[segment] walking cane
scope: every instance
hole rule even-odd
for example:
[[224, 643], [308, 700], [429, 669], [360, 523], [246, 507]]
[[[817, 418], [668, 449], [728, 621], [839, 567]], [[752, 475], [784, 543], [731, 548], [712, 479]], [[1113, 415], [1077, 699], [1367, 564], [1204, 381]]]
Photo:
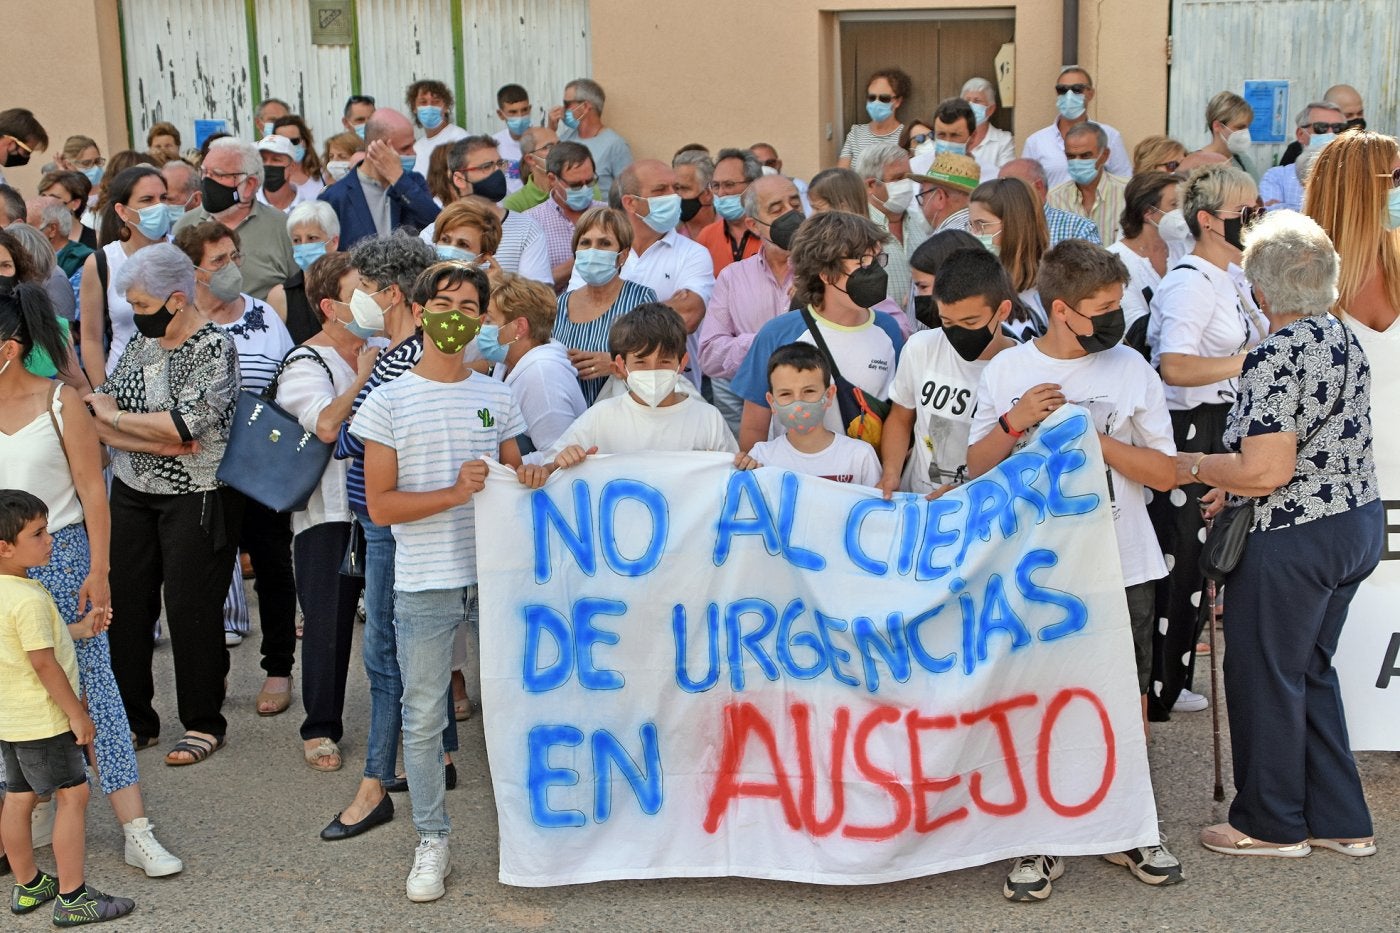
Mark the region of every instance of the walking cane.
[[[1210, 684], [1210, 706], [1211, 710], [1214, 777], [1213, 799], [1218, 802], [1224, 800], [1224, 792], [1222, 776], [1221, 745], [1217, 680], [1217, 659], [1216, 618], [1217, 585], [1214, 580], [1207, 578], [1205, 592], [1208, 603], [1208, 642], [1210, 650], [1209, 670]], [[1205, 528], [1208, 535], [1213, 523], [1213, 517], [1203, 515]]]

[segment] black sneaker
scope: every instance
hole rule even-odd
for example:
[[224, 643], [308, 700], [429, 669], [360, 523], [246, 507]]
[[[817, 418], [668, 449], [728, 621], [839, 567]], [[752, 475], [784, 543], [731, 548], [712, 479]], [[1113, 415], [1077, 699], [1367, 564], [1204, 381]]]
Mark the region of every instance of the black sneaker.
[[13, 888], [10, 909], [14, 914], [23, 914], [31, 912], [57, 896], [58, 892], [58, 882], [55, 877], [40, 870], [38, 877], [28, 886], [15, 884]]
[[1062, 859], [1058, 856], [1042, 855], [1033, 855], [1019, 858], [1008, 875], [1003, 890], [1004, 896], [1011, 901], [1034, 901], [1047, 899], [1052, 892], [1052, 881], [1062, 876], [1064, 868]]
[[70, 900], [60, 895], [55, 901], [53, 915], [54, 926], [73, 926], [116, 919], [130, 913], [135, 907], [134, 901], [128, 898], [116, 897], [101, 893], [89, 886], [85, 885], [80, 892]]
[[1144, 883], [1155, 886], [1175, 884], [1184, 880], [1181, 864], [1178, 859], [1167, 850], [1163, 844], [1157, 846], [1136, 848], [1119, 853], [1104, 854], [1103, 858], [1108, 862], [1125, 867], [1137, 878]]

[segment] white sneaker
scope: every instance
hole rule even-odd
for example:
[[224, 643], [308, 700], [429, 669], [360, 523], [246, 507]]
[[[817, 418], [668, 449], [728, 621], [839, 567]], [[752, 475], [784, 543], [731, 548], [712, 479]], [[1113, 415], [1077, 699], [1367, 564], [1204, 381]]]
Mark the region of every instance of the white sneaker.
[[1198, 712], [1207, 709], [1210, 705], [1207, 697], [1183, 688], [1172, 708], [1172, 712]]
[[178, 873], [183, 870], [183, 863], [160, 844], [155, 838], [152, 825], [146, 817], [138, 818], [123, 826], [125, 838], [125, 860], [128, 865], [142, 869], [148, 877], [162, 877]]
[[32, 848], [37, 849], [51, 844], [55, 815], [55, 803], [51, 800], [37, 802], [32, 812], [31, 823]]
[[416, 850], [414, 864], [407, 878], [406, 891], [408, 899], [415, 902], [428, 902], [441, 898], [445, 892], [444, 880], [451, 872], [447, 838], [423, 838]]
[[240, 645], [245, 637], [239, 633], [231, 631], [225, 631], [225, 641], [226, 647], [232, 647]]

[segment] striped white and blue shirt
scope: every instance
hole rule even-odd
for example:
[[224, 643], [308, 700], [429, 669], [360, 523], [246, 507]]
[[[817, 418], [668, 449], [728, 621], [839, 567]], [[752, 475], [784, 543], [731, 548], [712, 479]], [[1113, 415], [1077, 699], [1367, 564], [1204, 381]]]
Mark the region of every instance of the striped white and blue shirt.
[[[476, 373], [458, 383], [433, 382], [411, 371], [370, 393], [356, 414], [350, 432], [363, 441], [383, 444], [397, 451], [397, 490], [418, 493], [452, 486], [463, 462], [485, 458], [499, 459], [501, 445], [527, 430], [509, 386]], [[474, 503], [469, 502], [413, 522], [392, 525], [396, 545], [395, 589], [409, 593], [463, 587], [477, 583]]]
[[[601, 316], [585, 323], [577, 323], [568, 319], [568, 301], [573, 291], [567, 291], [557, 299], [556, 316], [552, 337], [566, 348], [591, 352], [609, 352], [608, 338], [612, 325], [622, 316], [642, 304], [658, 300], [656, 292], [650, 287], [624, 279], [622, 289], [612, 306]], [[594, 379], [580, 379], [580, 385], [586, 404], [592, 405], [607, 380], [607, 375]]]
[[286, 326], [271, 307], [247, 294], [243, 294], [244, 314], [232, 323], [218, 325], [230, 337], [238, 354], [241, 388], [261, 393], [265, 389], [286, 355], [293, 348], [294, 343]]

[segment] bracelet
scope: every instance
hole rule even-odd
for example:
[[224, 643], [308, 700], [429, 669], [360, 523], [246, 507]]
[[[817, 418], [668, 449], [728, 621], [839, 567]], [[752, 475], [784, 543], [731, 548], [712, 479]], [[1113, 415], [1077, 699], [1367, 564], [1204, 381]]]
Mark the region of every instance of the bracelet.
[[1019, 438], [1024, 435], [1025, 431], [1017, 431], [1012, 428], [1006, 415], [1003, 414], [998, 417], [998, 424], [1004, 432], [1013, 438]]
[[119, 424], [120, 418], [126, 413], [119, 410], [110, 423], [112, 428], [115, 430], [119, 430]]

